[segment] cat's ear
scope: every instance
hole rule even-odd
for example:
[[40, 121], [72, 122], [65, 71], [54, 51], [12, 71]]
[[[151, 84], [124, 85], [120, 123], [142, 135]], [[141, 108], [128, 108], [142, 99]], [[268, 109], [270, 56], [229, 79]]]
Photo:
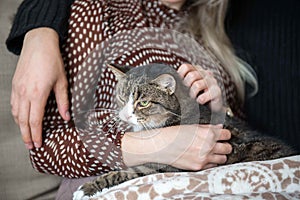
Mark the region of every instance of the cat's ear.
[[108, 63], [106, 64], [108, 68], [110, 68], [113, 73], [116, 77], [117, 80], [119, 80], [123, 79], [126, 75], [126, 73], [125, 75], [126, 71], [124, 71], [122, 67], [114, 64], [110, 64]]
[[175, 92], [176, 86], [176, 81], [174, 77], [172, 75], [168, 74], [163, 74], [159, 76], [150, 82], [157, 84], [161, 89], [166, 91], [171, 95]]

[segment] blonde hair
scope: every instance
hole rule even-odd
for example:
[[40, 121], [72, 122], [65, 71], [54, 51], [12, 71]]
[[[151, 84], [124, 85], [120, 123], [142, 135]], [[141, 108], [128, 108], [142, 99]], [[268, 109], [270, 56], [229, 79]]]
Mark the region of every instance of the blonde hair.
[[248, 64], [236, 56], [232, 45], [225, 31], [224, 25], [228, 4], [228, 0], [187, 0], [184, 6], [187, 6], [188, 12], [188, 16], [182, 21], [180, 29], [189, 33], [196, 37], [201, 37], [204, 43], [214, 54], [220, 61], [225, 69], [230, 75], [237, 88], [240, 99], [244, 102], [245, 92], [245, 84], [246, 82], [253, 87], [252, 96], [256, 93], [258, 89], [258, 85], [255, 72]]

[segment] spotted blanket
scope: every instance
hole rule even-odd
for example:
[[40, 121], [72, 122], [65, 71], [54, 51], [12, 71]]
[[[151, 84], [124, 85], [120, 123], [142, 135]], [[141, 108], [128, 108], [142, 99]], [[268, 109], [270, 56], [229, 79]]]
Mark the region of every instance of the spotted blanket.
[[112, 199], [165, 199], [246, 199], [250, 198], [261, 199], [300, 199], [300, 155], [280, 159], [257, 162], [240, 163], [227, 166], [222, 166], [198, 172], [170, 173], [155, 174], [131, 180], [97, 194], [89, 200]]

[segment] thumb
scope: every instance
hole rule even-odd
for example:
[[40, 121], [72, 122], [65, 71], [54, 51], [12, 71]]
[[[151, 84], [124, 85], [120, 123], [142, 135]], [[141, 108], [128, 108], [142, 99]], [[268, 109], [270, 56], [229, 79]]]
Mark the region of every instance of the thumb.
[[71, 117], [70, 116], [69, 108], [68, 91], [68, 84], [65, 76], [62, 76], [61, 78], [57, 80], [56, 84], [54, 86], [54, 91], [58, 108], [60, 114], [64, 120], [69, 121]]

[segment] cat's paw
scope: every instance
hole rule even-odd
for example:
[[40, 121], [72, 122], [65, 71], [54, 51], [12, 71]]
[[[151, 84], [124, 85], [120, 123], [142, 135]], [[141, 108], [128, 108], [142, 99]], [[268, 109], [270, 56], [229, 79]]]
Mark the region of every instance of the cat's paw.
[[79, 187], [73, 194], [73, 200], [87, 200], [96, 193], [97, 193], [97, 189], [93, 187], [94, 186], [90, 183], [85, 183], [85, 184]]
[[73, 200], [87, 200], [90, 198], [87, 196], [85, 196], [84, 191], [78, 190], [77, 191], [73, 193]]

